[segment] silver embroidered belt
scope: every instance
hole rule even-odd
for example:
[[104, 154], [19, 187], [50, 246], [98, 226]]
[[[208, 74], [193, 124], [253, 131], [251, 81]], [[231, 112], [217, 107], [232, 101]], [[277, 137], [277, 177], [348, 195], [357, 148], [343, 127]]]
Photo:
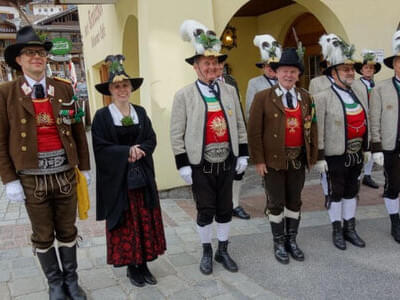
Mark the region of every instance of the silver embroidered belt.
[[64, 149], [59, 150], [46, 152], [38, 152], [38, 169], [25, 169], [20, 171], [21, 174], [30, 175], [40, 175], [53, 174], [65, 171], [71, 169], [71, 166], [67, 162], [67, 157]]

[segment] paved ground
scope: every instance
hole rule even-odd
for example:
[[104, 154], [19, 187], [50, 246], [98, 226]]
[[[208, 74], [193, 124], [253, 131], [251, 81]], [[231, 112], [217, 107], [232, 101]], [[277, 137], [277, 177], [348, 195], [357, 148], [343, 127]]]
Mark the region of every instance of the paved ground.
[[[78, 250], [80, 283], [93, 299], [249, 299], [398, 299], [400, 294], [399, 282], [400, 278], [400, 246], [389, 237], [389, 222], [381, 202], [382, 189], [376, 190], [363, 187], [360, 196], [360, 206], [358, 210], [358, 230], [367, 243], [367, 249], [359, 249], [351, 246], [344, 252], [332, 247], [328, 216], [324, 210], [321, 190], [318, 184], [318, 175], [309, 173], [303, 195], [304, 207], [299, 242], [306, 254], [306, 262], [292, 262], [286, 266], [277, 263], [272, 254], [272, 241], [269, 225], [263, 213], [265, 202], [260, 180], [251, 167], [245, 178], [241, 204], [251, 213], [252, 219], [248, 221], [234, 219], [232, 225], [230, 251], [239, 264], [240, 271], [234, 274], [227, 272], [218, 264], [214, 264], [214, 273], [208, 277], [203, 275], [197, 270], [201, 253], [194, 220], [195, 209], [187, 189], [162, 192], [162, 207], [168, 249], [166, 254], [150, 264], [150, 268], [160, 283], [153, 287], [135, 288], [128, 282], [125, 268], [114, 268], [105, 264], [105, 247], [104, 222], [95, 222], [93, 208], [87, 221], [78, 221], [79, 230], [84, 240]], [[32, 254], [29, 238], [30, 227], [25, 208], [21, 205], [8, 203], [0, 185], [0, 299], [47, 299], [47, 286], [36, 259]], [[379, 170], [373, 174], [382, 186], [383, 180]], [[92, 183], [91, 187], [92, 203], [94, 199]]]

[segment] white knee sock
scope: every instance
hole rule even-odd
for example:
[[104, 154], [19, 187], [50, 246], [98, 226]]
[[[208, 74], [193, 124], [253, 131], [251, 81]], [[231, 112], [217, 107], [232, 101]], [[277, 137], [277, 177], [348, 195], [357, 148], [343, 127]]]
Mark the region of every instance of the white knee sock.
[[218, 241], [227, 241], [229, 237], [230, 223], [232, 222], [222, 223], [218, 223], [217, 221], [217, 237]]
[[239, 206], [240, 192], [242, 183], [241, 179], [240, 181], [234, 180], [233, 183], [232, 196], [233, 208], [235, 208]]
[[393, 199], [387, 198], [385, 197], [384, 199], [386, 208], [389, 215], [390, 214], [395, 214], [399, 213], [399, 198]]
[[283, 211], [282, 213], [278, 215], [274, 215], [270, 214], [268, 216], [269, 221], [275, 223], [281, 223], [282, 219], [283, 220], [284, 215]]
[[284, 216], [289, 218], [296, 219], [296, 220], [299, 219], [300, 213], [301, 212], [295, 212], [290, 210], [285, 207], [284, 210]]
[[58, 240], [57, 239], [57, 243], [58, 247], [66, 247], [70, 248], [76, 245], [77, 241], [76, 239], [71, 242], [65, 243]]
[[328, 186], [326, 173], [321, 173], [321, 178], [320, 182], [323, 190], [324, 195], [328, 195]]
[[342, 219], [342, 202], [331, 202], [330, 209], [329, 207], [328, 212], [331, 222], [332, 223], [336, 221], [341, 221]]
[[197, 227], [200, 238], [202, 244], [207, 243], [211, 243], [212, 235], [212, 224], [208, 224], [210, 225], [202, 226], [197, 225]]
[[370, 159], [364, 166], [364, 176], [367, 175], [371, 175], [372, 170], [374, 161], [372, 160], [374, 159]]
[[343, 219], [347, 221], [355, 217], [357, 203], [356, 202], [356, 198], [351, 198], [353, 199], [342, 199], [343, 211]]

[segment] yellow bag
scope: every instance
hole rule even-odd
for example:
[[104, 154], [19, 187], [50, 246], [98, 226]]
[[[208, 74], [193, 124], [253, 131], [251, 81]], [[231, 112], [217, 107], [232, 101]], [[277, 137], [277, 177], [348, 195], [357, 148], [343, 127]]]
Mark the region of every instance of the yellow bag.
[[77, 183], [77, 197], [78, 211], [79, 219], [84, 220], [88, 218], [88, 211], [90, 208], [90, 202], [87, 183], [86, 178], [80, 171], [78, 168], [75, 168], [75, 171]]

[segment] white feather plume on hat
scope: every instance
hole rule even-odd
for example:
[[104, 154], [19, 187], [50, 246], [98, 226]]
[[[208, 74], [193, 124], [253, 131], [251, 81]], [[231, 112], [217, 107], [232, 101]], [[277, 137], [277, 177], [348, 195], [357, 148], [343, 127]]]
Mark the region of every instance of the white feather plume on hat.
[[262, 35], [257, 35], [254, 37], [253, 44], [260, 49], [260, 53], [262, 61], [264, 62], [268, 62], [268, 64], [270, 60], [274, 60], [279, 61], [280, 57], [281, 57], [282, 51], [281, 47], [274, 37], [268, 34], [264, 34]]
[[[191, 42], [195, 49], [196, 54], [203, 54], [207, 49], [204, 44], [200, 43], [198, 40], [198, 36], [202, 33], [207, 35], [211, 34], [216, 35], [204, 25], [194, 20], [185, 20], [182, 24], [180, 28], [180, 33], [183, 41]], [[221, 48], [221, 43], [219, 42], [210, 47], [216, 52], [220, 52]]]
[[395, 32], [392, 38], [392, 50], [394, 55], [399, 55], [400, 53], [400, 30], [399, 30]]
[[320, 37], [319, 44], [321, 45], [324, 58], [329, 64], [331, 66], [332, 66], [349, 62], [354, 62], [352, 57], [355, 50], [353, 45], [349, 45], [335, 34], [327, 34]]

